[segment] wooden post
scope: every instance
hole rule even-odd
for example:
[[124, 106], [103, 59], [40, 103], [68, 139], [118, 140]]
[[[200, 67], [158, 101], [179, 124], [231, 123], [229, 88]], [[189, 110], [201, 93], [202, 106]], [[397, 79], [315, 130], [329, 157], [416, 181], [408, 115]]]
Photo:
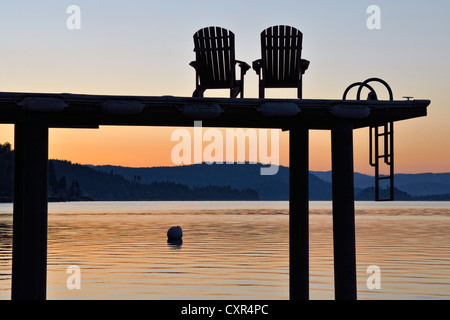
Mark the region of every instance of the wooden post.
[[15, 157], [14, 190], [13, 235], [12, 273], [12, 299], [25, 300], [38, 299], [42, 300], [46, 298], [47, 244], [47, 215], [48, 161], [48, 126], [34, 121], [25, 120], [15, 124]]
[[353, 127], [350, 121], [342, 120], [338, 120], [332, 130], [331, 136], [332, 148], [332, 183], [333, 205], [333, 223], [334, 257], [335, 293], [335, 300], [356, 300], [357, 296], [356, 279], [355, 227], [354, 190], [353, 146]]
[[307, 128], [302, 127], [300, 128], [291, 128], [289, 142], [290, 146], [289, 193], [289, 236], [290, 240], [289, 247], [290, 275], [290, 300], [309, 300], [309, 227], [308, 223], [309, 205], [309, 133]]

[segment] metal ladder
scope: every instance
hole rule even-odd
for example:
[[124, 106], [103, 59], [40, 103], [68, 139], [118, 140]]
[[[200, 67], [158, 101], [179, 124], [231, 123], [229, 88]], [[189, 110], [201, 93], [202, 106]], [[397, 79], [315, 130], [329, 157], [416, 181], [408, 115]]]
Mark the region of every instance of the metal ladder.
[[[375, 168], [375, 201], [394, 201], [394, 125], [392, 121], [378, 126], [370, 126], [369, 130], [369, 162], [371, 166]], [[385, 86], [389, 93], [389, 99], [393, 101], [393, 94], [391, 88], [384, 80], [377, 78], [371, 78], [361, 82], [356, 82], [349, 86], [345, 91], [343, 96], [343, 100], [346, 100], [346, 96], [350, 89], [358, 85], [357, 100], [360, 100], [361, 92], [364, 86], [369, 89], [368, 100], [378, 100], [376, 92], [368, 83], [373, 81], [382, 83]], [[380, 180], [389, 180], [389, 193], [386, 198], [381, 196]], [[380, 175], [380, 159], [383, 159], [385, 165], [388, 166], [389, 174]], [[384, 147], [381, 151], [379, 145], [380, 137], [384, 138]], [[380, 134], [380, 128], [382, 128], [382, 132]]]
[[[370, 165], [375, 168], [375, 201], [394, 201], [394, 131], [393, 122], [389, 122], [382, 126], [372, 126], [369, 128], [370, 132], [369, 153], [370, 161]], [[381, 197], [380, 192], [380, 180], [389, 180], [389, 193], [388, 197]], [[389, 174], [385, 175], [380, 175], [380, 158], [389, 168]], [[380, 136], [384, 141], [384, 148], [380, 148], [379, 146]], [[380, 128], [384, 131], [380, 134]]]

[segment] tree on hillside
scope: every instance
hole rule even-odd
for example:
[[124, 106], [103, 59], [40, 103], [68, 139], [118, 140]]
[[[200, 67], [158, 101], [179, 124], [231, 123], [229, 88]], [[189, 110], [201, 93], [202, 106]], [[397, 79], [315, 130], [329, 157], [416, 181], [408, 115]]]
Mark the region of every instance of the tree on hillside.
[[13, 193], [14, 169], [14, 152], [11, 148], [11, 144], [7, 142], [0, 145], [0, 196], [7, 197], [11, 197]]
[[71, 184], [70, 191], [70, 195], [74, 197], [77, 197], [81, 195], [81, 191], [80, 186], [78, 180], [74, 179], [73, 179]]
[[49, 161], [48, 170], [48, 178], [49, 190], [54, 191], [56, 191], [58, 188], [58, 183], [56, 175], [55, 167], [54, 166], [53, 161]]
[[60, 190], [64, 190], [67, 189], [67, 183], [66, 178], [64, 175], [58, 182], [57, 186], [58, 188], [56, 189]]

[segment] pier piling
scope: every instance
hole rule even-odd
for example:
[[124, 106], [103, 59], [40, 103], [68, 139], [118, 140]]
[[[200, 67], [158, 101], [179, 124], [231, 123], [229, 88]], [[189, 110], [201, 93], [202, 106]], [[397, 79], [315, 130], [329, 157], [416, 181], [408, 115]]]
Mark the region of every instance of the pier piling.
[[15, 136], [14, 140], [15, 148], [14, 207], [13, 218], [13, 243], [12, 266], [12, 289], [11, 297], [15, 300], [46, 300], [47, 246], [47, 224], [48, 142], [48, 126], [36, 121], [24, 120], [15, 124]]
[[332, 169], [333, 231], [335, 290], [335, 300], [356, 300], [357, 291], [356, 286], [356, 263], [355, 240], [355, 220], [354, 197], [354, 178], [353, 155], [353, 127], [351, 122], [347, 120], [337, 120], [331, 131], [332, 157]]
[[289, 254], [290, 285], [289, 288], [291, 300], [309, 300], [309, 195], [309, 130], [305, 127], [295, 127], [290, 129], [289, 134], [290, 165], [289, 176]]

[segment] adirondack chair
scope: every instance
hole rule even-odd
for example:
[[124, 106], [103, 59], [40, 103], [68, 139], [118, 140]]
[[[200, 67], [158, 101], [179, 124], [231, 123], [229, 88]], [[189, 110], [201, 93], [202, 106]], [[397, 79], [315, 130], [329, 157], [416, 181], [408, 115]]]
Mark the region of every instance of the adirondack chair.
[[261, 48], [262, 58], [257, 60], [252, 63], [253, 68], [259, 76], [259, 97], [264, 98], [266, 88], [297, 88], [298, 92], [298, 98], [302, 99], [302, 76], [308, 68], [310, 61], [301, 59], [302, 41], [302, 33], [298, 30], [289, 26], [282, 25], [270, 27], [261, 32]]
[[[194, 51], [197, 59], [189, 64], [196, 70], [196, 88], [192, 95], [195, 97], [203, 97], [205, 89], [230, 89], [230, 98], [236, 98], [239, 94], [242, 99], [244, 96], [244, 76], [250, 67], [247, 63], [235, 59], [235, 38], [234, 33], [223, 28], [211, 26], [201, 29], [194, 34]], [[238, 64], [241, 71], [240, 76], [240, 80], [236, 80], [236, 64]]]

